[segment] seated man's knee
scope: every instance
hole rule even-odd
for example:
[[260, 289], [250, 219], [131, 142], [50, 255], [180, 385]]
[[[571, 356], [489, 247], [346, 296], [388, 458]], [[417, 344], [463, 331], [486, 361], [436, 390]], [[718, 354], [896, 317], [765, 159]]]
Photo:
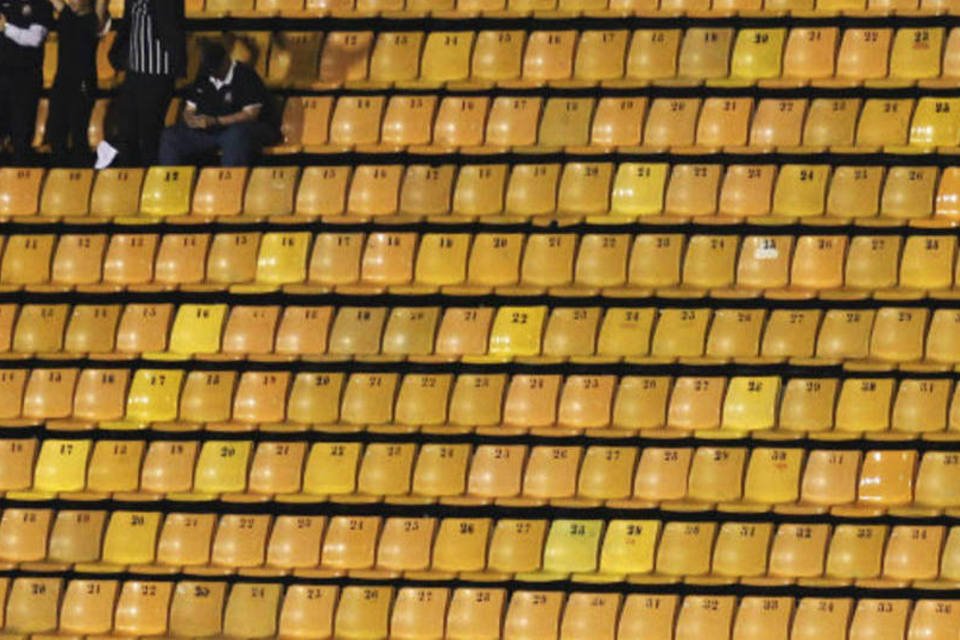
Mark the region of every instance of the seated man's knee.
[[251, 123], [238, 123], [227, 128], [221, 135], [222, 162], [224, 166], [241, 166], [248, 165], [254, 162], [260, 150], [260, 146]]
[[179, 164], [182, 160], [180, 150], [179, 131], [179, 127], [167, 127], [162, 131], [159, 142], [158, 151], [158, 163], [162, 166], [171, 166]]

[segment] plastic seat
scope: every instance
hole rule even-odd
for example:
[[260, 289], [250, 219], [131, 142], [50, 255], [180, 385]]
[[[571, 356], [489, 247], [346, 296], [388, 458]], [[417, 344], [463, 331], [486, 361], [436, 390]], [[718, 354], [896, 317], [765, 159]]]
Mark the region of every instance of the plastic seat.
[[332, 494], [349, 494], [355, 491], [357, 470], [362, 449], [358, 443], [334, 443], [316, 445], [312, 447], [304, 469], [303, 482], [304, 493], [317, 495]]
[[253, 281], [256, 273], [258, 253], [261, 235], [257, 233], [219, 233], [214, 235], [207, 261], [207, 282], [220, 285], [245, 283]]
[[496, 523], [491, 539], [488, 560], [488, 570], [509, 574], [531, 572], [540, 569], [544, 541], [547, 530], [547, 520], [522, 520], [500, 519]]
[[660, 98], [653, 101], [648, 112], [643, 138], [644, 145], [650, 147], [675, 147], [690, 146], [694, 144], [696, 138], [698, 117], [701, 105], [699, 99], [693, 98], [684, 98], [672, 99]]
[[912, 503], [913, 487], [918, 455], [913, 451], [870, 451], [865, 455], [860, 475], [858, 491], [858, 501], [864, 504], [885, 507]]
[[50, 281], [51, 271], [51, 265], [56, 238], [51, 235], [16, 235], [9, 238], [6, 244], [2, 261], [0, 265], [0, 283], [19, 286], [34, 284], [44, 284]]
[[87, 459], [91, 448], [91, 442], [82, 440], [77, 441], [45, 440], [42, 445], [35, 465], [33, 487], [40, 491], [46, 491], [51, 493], [82, 490], [85, 485]]
[[746, 236], [741, 242], [739, 258], [737, 264], [736, 278], [737, 286], [741, 288], [762, 290], [784, 287], [788, 282], [793, 249], [793, 238], [788, 236]]
[[192, 167], [153, 167], [147, 170], [140, 201], [140, 212], [144, 215], [158, 217], [179, 216], [189, 213], [196, 170]]
[[782, 75], [784, 79], [803, 81], [831, 78], [834, 74], [839, 29], [835, 27], [807, 28], [792, 28], [787, 37], [783, 55], [783, 66]]
[[910, 618], [910, 622], [907, 637], [911, 638], [916, 637], [921, 638], [925, 636], [938, 639], [947, 637], [951, 635], [957, 620], [957, 610], [950, 601], [924, 599], [915, 602]]
[[615, 31], [585, 31], [581, 33], [576, 52], [573, 73], [574, 78], [594, 81], [620, 79], [624, 74], [625, 53], [630, 33], [624, 29]]
[[858, 82], [869, 80], [886, 78], [888, 74], [888, 64], [890, 48], [893, 34], [891, 29], [846, 29], [843, 34], [837, 58], [836, 76], [839, 80]]
[[853, 503], [856, 498], [856, 491], [861, 458], [860, 452], [819, 450], [809, 452], [801, 486], [801, 500], [807, 503], [832, 505]]
[[522, 98], [496, 97], [493, 102], [488, 115], [485, 137], [485, 144], [489, 146], [509, 147], [518, 146], [528, 146], [536, 144], [538, 135], [538, 127], [542, 102], [541, 98]]
[[906, 239], [901, 257], [899, 281], [901, 287], [910, 289], [931, 290], [949, 288], [953, 282], [953, 263], [956, 255], [957, 245], [955, 237], [911, 236]]
[[154, 281], [169, 287], [174, 286], [200, 284], [205, 279], [205, 263], [210, 242], [210, 236], [205, 234], [165, 234], [162, 238], [156, 256], [154, 270]]
[[530, 453], [524, 474], [523, 485], [523, 494], [528, 497], [539, 499], [562, 498], [572, 498], [576, 492], [576, 483], [582, 450], [577, 447], [534, 447]]
[[746, 523], [728, 522], [721, 525], [715, 544], [712, 568], [714, 574], [727, 577], [756, 577], [766, 575], [768, 554], [773, 530], [772, 523]]
[[728, 640], [731, 636], [735, 604], [735, 598], [731, 596], [712, 597], [691, 595], [685, 597], [679, 611], [676, 624], [676, 640], [690, 640], [701, 637], [705, 634], [710, 634], [719, 640]]
[[682, 278], [684, 286], [703, 289], [726, 287], [732, 285], [734, 280], [734, 268], [739, 239], [734, 236], [706, 236], [694, 235], [689, 238], [684, 259]]
[[420, 64], [420, 54], [423, 41], [423, 33], [413, 32], [383, 32], [378, 34], [376, 42], [370, 59], [369, 80], [376, 82], [384, 82], [388, 83], [413, 80], [418, 77]]
[[101, 546], [106, 518], [106, 511], [79, 511], [65, 509], [58, 511], [50, 536], [47, 556], [49, 561], [68, 563], [90, 563], [98, 561], [101, 556]]
[[483, 30], [477, 36], [471, 62], [471, 74], [473, 78], [486, 81], [496, 81], [513, 80], [520, 77], [526, 36], [525, 31]]
[[675, 595], [663, 595], [631, 594], [625, 598], [621, 613], [618, 633], [623, 637], [630, 637], [644, 634], [652, 640], [668, 640], [672, 638], [680, 597]]
[[696, 80], [707, 80], [727, 77], [729, 73], [730, 58], [735, 32], [731, 29], [716, 29], [692, 28], [685, 31], [680, 50], [677, 68], [677, 75], [681, 78]]
[[[894, 287], [897, 281], [901, 243], [901, 238], [882, 236], [857, 236], [851, 239], [847, 254], [844, 278], [846, 287], [853, 289], [880, 289]], [[877, 212], [874, 206], [873, 213]]]
[[914, 107], [913, 100], [905, 99], [901, 100], [867, 100], [861, 113], [857, 129], [856, 146], [894, 146], [907, 144], [908, 135], [912, 135], [911, 122], [911, 117]]
[[473, 46], [474, 36], [473, 32], [447, 32], [439, 31], [430, 33], [427, 37], [421, 60], [420, 76], [423, 81], [430, 82], [447, 82], [467, 79], [470, 74], [470, 57]]
[[462, 215], [488, 215], [499, 214], [503, 209], [504, 196], [507, 173], [507, 166], [503, 164], [497, 165], [467, 165], [460, 168], [457, 175], [453, 198], [453, 212]]
[[864, 598], [858, 601], [850, 623], [850, 640], [865, 640], [870, 637], [879, 640], [895, 640], [903, 637], [906, 630], [910, 608], [910, 600], [890, 600], [868, 599]]
[[8, 167], [0, 169], [0, 193], [4, 194], [0, 200], [0, 216], [10, 217], [36, 216], [39, 210], [41, 187], [45, 172], [41, 169], [17, 168]]
[[192, 214], [203, 216], [234, 216], [243, 213], [243, 196], [249, 170], [234, 168], [206, 168], [200, 171], [192, 201]]
[[94, 171], [87, 169], [52, 169], [47, 172], [39, 205], [39, 212], [41, 216], [52, 217], [66, 217], [85, 216], [89, 214], [90, 200], [94, 177]]
[[762, 638], [785, 640], [789, 637], [789, 628], [794, 608], [794, 598], [784, 597], [773, 598], [767, 597], [747, 596], [740, 601], [734, 624], [732, 639], [737, 640], [758, 640]]
[[546, 317], [546, 307], [501, 307], [496, 314], [490, 334], [488, 353], [495, 356], [531, 356], [540, 354], [542, 333]]
[[750, 82], [762, 79], [777, 78], [781, 75], [783, 49], [787, 34], [786, 29], [739, 29], [734, 45], [730, 65], [730, 81], [746, 81]]
[[571, 31], [534, 31], [528, 36], [522, 64], [522, 79], [537, 82], [570, 78], [573, 71], [573, 59], [579, 33]]
[[182, 581], [176, 584], [170, 607], [169, 632], [178, 636], [203, 637], [221, 634], [223, 608], [226, 597], [227, 585], [223, 582], [202, 582]]
[[445, 215], [450, 213], [450, 206], [455, 169], [452, 165], [433, 167], [422, 165], [407, 166], [400, 192], [399, 207], [401, 212], [413, 215], [424, 216]]
[[140, 211], [141, 187], [144, 181], [145, 171], [138, 169], [107, 169], [97, 173], [90, 201], [90, 212], [93, 216], [110, 218], [136, 215]]
[[775, 533], [770, 550], [768, 574], [772, 577], [785, 578], [818, 578], [823, 574], [830, 529], [829, 525], [781, 524]]
[[637, 81], [647, 81], [673, 78], [677, 74], [678, 57], [683, 31], [679, 29], [640, 29], [633, 32], [627, 54], [625, 76], [628, 80]]
[[939, 77], [941, 73], [941, 55], [943, 48], [944, 30], [935, 28], [905, 28], [898, 29], [894, 37], [890, 58], [890, 79], [918, 80]]
[[687, 523], [665, 522], [663, 527], [656, 558], [656, 573], [667, 576], [699, 576], [708, 574], [710, 570], [710, 562], [716, 527], [714, 523], [698, 522]]
[[[193, 485], [194, 466], [199, 443], [157, 442], [150, 445], [144, 458], [141, 475], [141, 489], [149, 492], [160, 493], [189, 492]], [[169, 526], [169, 519], [164, 526]]]
[[211, 551], [211, 564], [221, 567], [258, 567], [264, 563], [267, 538], [271, 524], [271, 516], [259, 515], [244, 516], [228, 514], [220, 516]]
[[19, 635], [38, 634], [57, 631], [58, 607], [63, 586], [61, 578], [23, 578], [14, 579], [10, 585], [6, 602], [4, 623], [6, 632]]
[[392, 587], [347, 586], [342, 589], [335, 617], [335, 637], [354, 638], [383, 638], [388, 636], [390, 608], [393, 600], [393, 591]]
[[446, 634], [452, 640], [494, 640], [500, 636], [502, 616], [506, 595], [503, 589], [489, 589], [459, 588], [454, 591], [448, 608]]
[[368, 31], [350, 32], [331, 32], [326, 34], [320, 59], [319, 70], [319, 78], [321, 82], [335, 84], [339, 84], [350, 81], [362, 80], [367, 77], [370, 56], [374, 42], [373, 33]]
[[629, 283], [634, 286], [660, 288], [680, 285], [680, 276], [685, 240], [684, 236], [677, 234], [641, 234], [636, 237], [631, 251], [628, 272]]
[[289, 215], [293, 213], [295, 193], [300, 171], [298, 167], [258, 167], [251, 170], [244, 197], [244, 215], [263, 217]]
[[429, 355], [433, 353], [434, 338], [439, 318], [439, 308], [393, 308], [387, 321], [383, 336], [381, 350], [383, 354], [408, 355]]
[[281, 635], [293, 637], [332, 637], [335, 610], [338, 597], [339, 587], [328, 585], [309, 586], [305, 585], [291, 585], [285, 592], [278, 623], [278, 630]]
[[791, 628], [791, 640], [841, 640], [847, 638], [847, 632], [853, 607], [852, 599], [832, 599], [807, 597], [799, 600]]
[[161, 582], [143, 582], [136, 580], [124, 581], [120, 586], [114, 617], [114, 629], [119, 633], [150, 635], [157, 635], [166, 633], [170, 602], [174, 587], [173, 583]]
[[872, 357], [885, 361], [909, 362], [919, 360], [923, 357], [926, 332], [929, 315], [926, 310], [888, 307], [878, 310], [871, 336], [870, 351]]
[[590, 215], [605, 215], [609, 209], [609, 196], [612, 173], [612, 165], [605, 163], [568, 163], [564, 166], [559, 185], [557, 207], [559, 214]]
[[611, 213], [619, 215], [657, 215], [663, 211], [665, 188], [667, 178], [668, 166], [664, 164], [621, 163], [615, 175], [611, 199]]
[[114, 511], [111, 515], [104, 535], [102, 557], [103, 562], [119, 565], [142, 564], [150, 564], [154, 561], [157, 541], [162, 514], [154, 512]]
[[138, 489], [140, 482], [140, 465], [144, 450], [144, 443], [138, 442], [107, 441], [96, 442], [90, 459], [87, 480], [87, 490], [106, 493], [117, 492], [132, 492]]
[[795, 147], [801, 144], [804, 118], [806, 114], [807, 102], [803, 100], [787, 100], [761, 99], [758, 104], [750, 126], [749, 145], [755, 147]]
[[355, 168], [347, 202], [347, 212], [353, 215], [370, 216], [394, 215], [398, 209], [400, 184], [402, 179], [403, 167], [399, 166], [359, 166]]
[[432, 544], [436, 526], [436, 520], [432, 518], [388, 518], [381, 532], [377, 548], [376, 566], [381, 569], [392, 571], [421, 571], [427, 569], [430, 564]]
[[[810, 147], [849, 147], [855, 144], [855, 135], [860, 132], [857, 128], [858, 116], [860, 112], [861, 100], [853, 98], [845, 99], [823, 99], [811, 100], [803, 130], [803, 144]], [[856, 145], [866, 144], [856, 137]]]
[[844, 236], [802, 236], [796, 242], [791, 269], [791, 284], [797, 288], [827, 290], [838, 289], [843, 286], [843, 273], [847, 242]]
[[902, 167], [892, 167], [887, 174], [881, 201], [881, 214], [894, 218], [918, 218], [931, 216], [933, 210], [933, 203], [938, 173], [937, 169], [933, 167], [908, 168]]
[[424, 145], [429, 143], [432, 137], [432, 122], [437, 100], [434, 96], [415, 97], [397, 96], [390, 99], [384, 114], [381, 138], [382, 144], [403, 146], [412, 145]]
[[931, 147], [944, 146], [955, 146], [960, 144], [960, 125], [954, 115], [960, 107], [960, 100], [948, 98], [927, 98], [918, 99], [910, 127], [909, 142], [911, 146]]
[[399, 589], [392, 610], [390, 625], [391, 636], [398, 638], [442, 637], [445, 626], [445, 616], [449, 595], [449, 589], [436, 588], [404, 587]]
[[307, 259], [310, 250], [311, 234], [304, 232], [294, 232], [292, 233], [267, 233], [263, 235], [260, 245], [255, 276], [257, 282], [267, 285], [277, 285], [299, 283], [306, 280], [307, 272]]
[[435, 340], [435, 352], [439, 355], [481, 355], [486, 353], [488, 341], [489, 331], [493, 318], [493, 309], [480, 309], [448, 308], [445, 313], [438, 328]]
[[22, 509], [10, 508], [5, 510], [0, 521], [0, 538], [3, 542], [3, 551], [0, 557], [7, 562], [35, 562], [45, 560], [47, 552], [47, 543], [52, 517], [52, 511], [41, 509]]
[[862, 432], [867, 431], [885, 431], [889, 429], [889, 419], [893, 388], [893, 381], [881, 379], [848, 379], [843, 381], [836, 409], [835, 428], [840, 431]]
[[663, 309], [659, 315], [652, 339], [651, 352], [653, 356], [674, 357], [700, 357], [704, 352], [707, 330], [711, 315], [708, 309]]
[[542, 638], [556, 638], [560, 624], [560, 617], [564, 602], [564, 594], [557, 592], [547, 592], [515, 591], [512, 595], [504, 620], [503, 632], [505, 637], [520, 640], [532, 640]]
[[179, 307], [170, 332], [169, 351], [176, 354], [213, 354], [220, 352], [222, 329], [226, 319], [227, 305], [200, 305], [186, 304]]
[[557, 187], [561, 169], [559, 164], [537, 165], [525, 164], [514, 166], [510, 176], [505, 197], [505, 208], [508, 213], [525, 216], [544, 215], [552, 215], [557, 209]]
[[357, 145], [376, 144], [380, 139], [381, 120], [386, 101], [385, 97], [358, 97], [344, 96], [337, 100], [336, 106], [331, 119], [329, 139], [331, 144], [352, 147]]
[[224, 326], [221, 349], [223, 353], [242, 354], [266, 354], [273, 352], [273, 345], [277, 322], [280, 311], [279, 307], [265, 307], [237, 306], [232, 308]]
[[682, 216], [707, 216], [716, 214], [719, 190], [722, 176], [722, 167], [718, 165], [674, 165], [665, 196], [664, 209], [667, 214]]
[[37, 450], [37, 440], [29, 439], [11, 439], [8, 444], [0, 450], [0, 471], [0, 492], [29, 489], [32, 483], [33, 471], [32, 467]]
[[753, 107], [753, 100], [748, 98], [707, 98], [703, 102], [697, 123], [696, 136], [696, 144], [709, 147], [740, 146], [747, 144], [750, 123]]
[[374, 495], [404, 495], [409, 493], [416, 449], [414, 445], [396, 445], [372, 444], [366, 448], [360, 467], [358, 479], [358, 491], [363, 494]]
[[485, 97], [461, 96], [447, 96], [442, 99], [435, 118], [432, 123], [433, 144], [450, 148], [481, 146], [484, 140], [484, 125], [489, 105], [489, 98]]
[[475, 450], [467, 482], [468, 495], [491, 498], [496, 497], [512, 497], [520, 494], [523, 468], [526, 457], [526, 449], [520, 446], [505, 446], [499, 447], [480, 445]]
[[486, 567], [487, 547], [490, 533], [491, 523], [490, 519], [472, 518], [444, 518], [440, 523], [434, 544], [431, 565], [436, 570], [450, 572], [480, 572]]
[[549, 98], [546, 103], [543, 110], [537, 136], [539, 145], [551, 147], [564, 146], [583, 146], [589, 143], [594, 103], [593, 98]]

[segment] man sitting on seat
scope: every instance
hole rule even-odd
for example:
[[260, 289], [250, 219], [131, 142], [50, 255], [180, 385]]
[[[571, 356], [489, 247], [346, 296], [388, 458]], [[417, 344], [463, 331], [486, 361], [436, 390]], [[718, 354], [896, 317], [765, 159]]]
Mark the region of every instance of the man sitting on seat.
[[245, 64], [232, 60], [223, 46], [217, 43], [207, 43], [198, 76], [186, 95], [186, 105], [181, 123], [164, 131], [160, 141], [159, 162], [163, 167], [194, 163], [200, 156], [219, 150], [222, 154], [222, 167], [248, 166], [255, 162], [264, 146], [275, 143], [279, 137], [277, 127], [273, 124], [270, 97], [257, 73]]

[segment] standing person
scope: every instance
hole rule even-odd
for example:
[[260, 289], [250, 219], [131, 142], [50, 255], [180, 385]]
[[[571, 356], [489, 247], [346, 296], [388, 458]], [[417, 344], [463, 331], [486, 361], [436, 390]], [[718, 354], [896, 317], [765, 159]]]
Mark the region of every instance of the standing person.
[[124, 15], [118, 24], [116, 40], [110, 52], [111, 64], [117, 69], [126, 71], [125, 81], [119, 92], [117, 114], [119, 121], [118, 139], [98, 149], [98, 167], [109, 166], [118, 152], [121, 164], [136, 166], [148, 166], [156, 162], [157, 148], [167, 109], [172, 97], [176, 78], [184, 74], [186, 63], [186, 50], [184, 28], [184, 0], [125, 0]]
[[99, 36], [99, 19], [94, 10], [93, 0], [50, 0], [59, 13], [57, 20], [58, 42], [58, 65], [50, 99], [50, 109], [47, 126], [47, 134], [54, 153], [54, 161], [60, 166], [85, 166], [89, 164], [88, 128], [97, 84], [96, 52]]
[[0, 121], [6, 121], [12, 141], [15, 162], [22, 164], [28, 163], [32, 156], [32, 143], [35, 131], [38, 105], [43, 83], [44, 43], [53, 21], [52, 5], [46, 0], [0, 0]]
[[188, 91], [182, 123], [164, 130], [160, 143], [159, 160], [161, 165], [172, 166], [195, 162], [202, 155], [218, 151], [222, 153], [221, 165], [232, 167], [250, 166], [258, 158], [263, 146], [275, 143], [280, 136], [275, 120], [270, 97], [257, 73], [249, 66], [231, 59], [225, 48], [219, 43], [206, 43], [204, 49], [201, 67], [195, 82]]

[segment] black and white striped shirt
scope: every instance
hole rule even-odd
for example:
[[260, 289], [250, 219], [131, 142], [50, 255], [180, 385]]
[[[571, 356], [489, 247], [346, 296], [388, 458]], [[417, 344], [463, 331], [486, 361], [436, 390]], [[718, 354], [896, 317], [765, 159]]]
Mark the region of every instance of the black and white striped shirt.
[[134, 72], [151, 75], [168, 75], [172, 72], [169, 52], [165, 48], [158, 35], [153, 15], [150, 10], [150, 0], [133, 0], [130, 21], [130, 36], [129, 69]]

